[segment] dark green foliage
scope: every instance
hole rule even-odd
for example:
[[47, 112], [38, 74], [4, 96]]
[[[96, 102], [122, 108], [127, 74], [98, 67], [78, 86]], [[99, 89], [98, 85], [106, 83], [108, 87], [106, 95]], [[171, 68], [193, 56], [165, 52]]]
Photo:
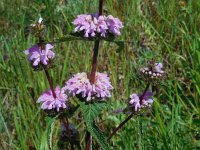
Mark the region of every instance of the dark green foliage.
[[98, 143], [103, 149], [107, 150], [109, 149], [106, 140], [106, 138], [103, 133], [95, 124], [95, 120], [106, 106], [106, 103], [104, 102], [91, 102], [79, 101], [81, 112], [82, 110], [84, 122], [86, 123], [87, 129], [90, 133], [95, 139]]

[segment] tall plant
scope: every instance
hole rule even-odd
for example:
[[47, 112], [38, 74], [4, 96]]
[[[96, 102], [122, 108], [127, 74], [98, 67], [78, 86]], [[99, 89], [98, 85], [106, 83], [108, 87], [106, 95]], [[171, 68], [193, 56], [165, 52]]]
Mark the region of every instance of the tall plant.
[[[42, 103], [41, 108], [46, 112], [46, 119], [51, 131], [53, 122], [57, 119], [61, 119], [61, 130], [67, 133], [61, 137], [60, 141], [67, 138], [67, 143], [66, 147], [70, 149], [81, 148], [80, 142], [77, 138], [78, 134], [78, 130], [71, 125], [68, 118], [73, 115], [75, 111], [81, 111], [83, 115], [83, 119], [86, 125], [85, 148], [87, 150], [92, 149], [92, 145], [93, 137], [102, 149], [109, 149], [108, 141], [115, 135], [118, 130], [122, 128], [134, 115], [144, 111], [152, 106], [153, 101], [153, 94], [149, 89], [150, 85], [156, 83], [155, 81], [163, 78], [164, 74], [162, 63], [157, 63], [153, 60], [148, 62], [147, 66], [140, 70], [141, 75], [146, 83], [146, 87], [141, 94], [134, 93], [130, 95], [129, 102], [126, 109], [130, 112], [129, 116], [116, 127], [111, 133], [109, 137], [106, 137], [102, 131], [97, 127], [96, 120], [106, 105], [107, 100], [112, 94], [113, 87], [110, 81], [109, 74], [97, 72], [99, 47], [101, 41], [114, 42], [120, 46], [124, 43], [115, 40], [115, 37], [121, 34], [120, 30], [124, 27], [122, 23], [118, 18], [114, 18], [111, 14], [107, 16], [103, 15], [103, 0], [99, 0], [99, 11], [95, 14], [80, 14], [73, 22], [75, 26], [74, 33], [50, 42], [45, 41], [45, 26], [41, 17], [37, 22], [31, 25], [31, 31], [38, 39], [39, 42], [24, 52], [29, 56], [28, 60], [33, 69], [37, 71], [43, 70], [48, 82], [50, 89], [46, 91], [38, 98], [37, 102]], [[64, 41], [79, 40], [94, 41], [93, 56], [92, 55], [91, 72], [86, 72], [77, 73], [70, 78], [62, 88], [58, 85], [54, 89], [53, 81], [49, 74], [48, 70], [54, 66], [54, 61], [56, 54], [52, 49], [54, 48], [53, 43], [66, 42]], [[78, 98], [77, 107], [70, 103], [68, 99], [70, 97], [74, 97]], [[49, 142], [50, 149], [52, 146], [51, 142]], [[63, 148], [65, 146], [61, 144]]]

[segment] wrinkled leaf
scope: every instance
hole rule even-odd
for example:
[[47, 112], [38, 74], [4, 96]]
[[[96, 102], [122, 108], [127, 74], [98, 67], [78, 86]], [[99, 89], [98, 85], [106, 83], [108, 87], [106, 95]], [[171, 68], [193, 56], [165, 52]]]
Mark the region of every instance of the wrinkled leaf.
[[102, 148], [106, 150], [109, 149], [108, 144], [106, 142], [106, 138], [103, 133], [94, 123], [95, 117], [96, 119], [106, 105], [106, 103], [105, 102], [101, 102], [87, 103], [83, 101], [79, 101], [80, 106], [81, 110], [83, 113], [84, 120], [87, 126], [87, 129], [94, 138], [98, 143], [101, 147]]
[[106, 141], [107, 138], [105, 136], [101, 130], [94, 124], [87, 124], [87, 128], [90, 133], [95, 139], [101, 147], [102, 148], [105, 150], [109, 150], [109, 147]]
[[104, 102], [88, 103], [80, 101], [79, 100], [80, 107], [83, 113], [83, 117], [84, 117], [86, 123], [93, 123], [93, 122], [98, 116], [101, 112], [102, 110], [106, 105], [106, 103]]

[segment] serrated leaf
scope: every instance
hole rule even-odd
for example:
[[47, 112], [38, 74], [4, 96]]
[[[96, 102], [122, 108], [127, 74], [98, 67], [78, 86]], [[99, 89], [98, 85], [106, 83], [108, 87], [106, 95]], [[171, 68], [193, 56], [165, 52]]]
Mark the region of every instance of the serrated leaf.
[[79, 101], [80, 107], [83, 113], [83, 116], [86, 123], [93, 123], [94, 119], [100, 114], [102, 110], [106, 105], [106, 104], [107, 103], [103, 102], [87, 103], [83, 101]]
[[106, 144], [106, 139], [107, 139], [101, 130], [94, 124], [87, 124], [87, 128], [90, 133], [95, 139], [101, 147], [101, 148], [105, 150], [109, 150], [109, 147], [107, 143]]
[[106, 105], [106, 103], [104, 102], [88, 103], [87, 103], [83, 101], [79, 101], [80, 106], [81, 110], [83, 113], [84, 120], [87, 126], [87, 129], [97, 142], [101, 147], [102, 148], [106, 150], [109, 149], [107, 142], [106, 144], [106, 139], [103, 133], [94, 123], [95, 118], [97, 118], [99, 114], [100, 114], [102, 110]]

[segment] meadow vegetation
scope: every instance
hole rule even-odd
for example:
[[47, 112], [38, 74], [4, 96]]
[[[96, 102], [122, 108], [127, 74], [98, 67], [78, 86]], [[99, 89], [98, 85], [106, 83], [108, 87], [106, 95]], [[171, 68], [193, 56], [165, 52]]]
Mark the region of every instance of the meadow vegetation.
[[[111, 149], [122, 149], [126, 150], [141, 149], [179, 149], [183, 150], [200, 149], [200, 0], [105, 0], [103, 13], [118, 17], [125, 24], [121, 35], [116, 39], [124, 42], [124, 46], [119, 48], [117, 44], [106, 42], [101, 42], [97, 70], [101, 72], [106, 71], [109, 75], [114, 89], [112, 98], [108, 100], [107, 105], [102, 114], [98, 119], [98, 124], [105, 134], [109, 135], [113, 129], [128, 116], [118, 111], [125, 108], [130, 94], [134, 92], [139, 93], [145, 88], [145, 84], [138, 73], [138, 69], [143, 66], [148, 60], [155, 59], [162, 62], [166, 72], [166, 79], [156, 86], [151, 87], [156, 94], [152, 111], [132, 118], [112, 139], [109, 144]], [[47, 32], [49, 41], [63, 36], [73, 31], [74, 27], [71, 23], [78, 14], [89, 13], [94, 13], [98, 8], [98, 0], [39, 0], [35, 1], [29, 0], [1, 0], [0, 3], [0, 149], [5, 150], [11, 149], [21, 150], [48, 149], [47, 130], [43, 113], [36, 101], [43, 91], [49, 88], [49, 86], [43, 72], [36, 72], [32, 70], [23, 51], [34, 44], [36, 39], [28, 33], [28, 26], [34, 21], [41, 16], [43, 17], [47, 26]], [[54, 85], [58, 84], [63, 85], [73, 74], [91, 70], [91, 54], [94, 43], [90, 41], [70, 41], [56, 44], [54, 48], [57, 54], [55, 68], [51, 69], [49, 74], [53, 77]], [[86, 129], [80, 112], [77, 112], [70, 120], [81, 133]], [[60, 122], [56, 121], [54, 127], [52, 137], [53, 149], [58, 149], [57, 144], [60, 131]], [[80, 137], [81, 146], [85, 144], [84, 140], [85, 134], [81, 134]]]

